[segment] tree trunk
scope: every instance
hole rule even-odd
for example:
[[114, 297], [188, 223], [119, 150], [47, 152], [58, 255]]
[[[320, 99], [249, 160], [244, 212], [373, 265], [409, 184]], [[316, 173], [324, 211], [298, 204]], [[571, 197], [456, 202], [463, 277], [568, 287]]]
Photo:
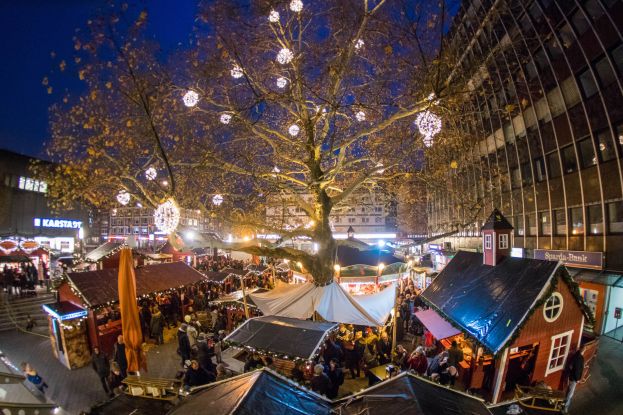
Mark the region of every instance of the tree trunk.
[[337, 245], [333, 237], [330, 222], [330, 215], [332, 208], [332, 201], [324, 189], [318, 189], [316, 195], [317, 199], [316, 204], [316, 215], [319, 220], [316, 226], [314, 234], [314, 240], [318, 245], [318, 251], [312, 258], [310, 270], [309, 270], [313, 277], [316, 285], [321, 286], [328, 285], [333, 281], [334, 265]]

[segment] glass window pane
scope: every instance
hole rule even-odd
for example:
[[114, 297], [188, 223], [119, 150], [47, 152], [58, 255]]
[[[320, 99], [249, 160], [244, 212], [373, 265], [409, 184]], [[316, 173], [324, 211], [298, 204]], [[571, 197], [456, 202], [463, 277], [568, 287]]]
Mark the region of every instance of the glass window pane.
[[515, 234], [519, 236], [523, 236], [524, 235], [524, 231], [523, 216], [519, 215], [514, 218], [514, 222]]
[[604, 131], [597, 134], [598, 152], [600, 161], [603, 162], [611, 160], [616, 157], [616, 152], [612, 141], [610, 131]]
[[537, 228], [536, 217], [535, 213], [529, 213], [525, 215], [526, 219], [526, 227], [527, 235], [530, 236], [536, 236], [537, 234]]
[[607, 205], [608, 219], [608, 229], [609, 233], [623, 233], [623, 201], [616, 202], [610, 203]]
[[597, 0], [587, 0], [585, 3], [585, 7], [588, 14], [591, 18], [591, 19], [595, 21], [599, 19], [604, 13], [603, 9]]
[[580, 155], [581, 164], [583, 168], [586, 168], [597, 164], [597, 159], [594, 153], [592, 142], [590, 137], [588, 137], [578, 142], [578, 148]]
[[582, 211], [582, 207], [579, 207], [570, 209], [571, 231], [572, 235], [584, 235], [584, 227]]
[[555, 233], [557, 235], [565, 235], [567, 234], [567, 230], [565, 214], [564, 210], [560, 209], [558, 210], [553, 210], [554, 220], [556, 224]]
[[573, 146], [568, 146], [560, 150], [561, 154], [563, 170], [565, 174], [568, 174], [577, 171], [577, 166], [575, 154]]
[[560, 165], [558, 155], [556, 152], [547, 155], [547, 159], [549, 170], [549, 174], [550, 178], [555, 178], [561, 176]]
[[545, 180], [546, 175], [544, 162], [542, 157], [540, 157], [534, 160], [535, 167], [534, 165], [535, 173], [535, 178], [537, 182], [541, 182], [541, 181]]
[[552, 224], [549, 212], [540, 212], [539, 215], [539, 225], [540, 223], [541, 230], [540, 234], [544, 236], [550, 236], [552, 231]]
[[612, 51], [612, 57], [615, 65], [620, 75], [623, 76], [623, 45], [621, 45]]
[[603, 234], [603, 217], [602, 212], [601, 205], [592, 205], [588, 207], [588, 215], [589, 233], [596, 235]]
[[612, 69], [610, 63], [607, 58], [603, 57], [600, 61], [597, 62], [595, 66], [600, 82], [603, 87], [607, 86], [614, 82], [615, 82], [616, 78]]
[[582, 88], [584, 95], [586, 98], [590, 97], [596, 93], [598, 89], [590, 70], [586, 70], [586, 71], [582, 73], [579, 77], [580, 84]]
[[589, 26], [588, 22], [584, 14], [581, 10], [578, 9], [573, 15], [571, 18], [571, 21], [573, 26], [579, 35], [581, 35], [586, 32], [589, 27]]

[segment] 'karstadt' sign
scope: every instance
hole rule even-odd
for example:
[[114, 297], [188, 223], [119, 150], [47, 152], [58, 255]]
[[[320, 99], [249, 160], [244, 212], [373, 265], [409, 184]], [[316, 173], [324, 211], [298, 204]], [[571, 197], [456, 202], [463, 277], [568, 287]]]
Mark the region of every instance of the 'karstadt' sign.
[[537, 259], [553, 261], [560, 261], [567, 266], [571, 267], [595, 269], [603, 269], [603, 252], [574, 251], [550, 250], [534, 249], [534, 258]]
[[37, 218], [34, 218], [34, 226], [37, 227], [55, 228], [59, 228], [80, 229], [82, 226], [82, 221], [66, 219]]

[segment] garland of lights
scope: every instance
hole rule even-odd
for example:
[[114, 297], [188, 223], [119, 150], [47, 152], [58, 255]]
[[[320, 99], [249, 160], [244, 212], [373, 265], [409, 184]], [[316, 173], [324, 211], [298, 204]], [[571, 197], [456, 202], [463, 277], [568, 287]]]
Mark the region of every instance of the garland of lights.
[[120, 190], [116, 197], [116, 198], [119, 203], [125, 206], [126, 205], [129, 203], [131, 197], [129, 193], [125, 190]]
[[179, 223], [180, 217], [180, 211], [176, 203], [173, 199], [169, 199], [158, 206], [154, 213], [154, 223], [158, 229], [167, 234], [172, 233], [177, 227]]
[[432, 146], [434, 136], [440, 132], [442, 124], [440, 117], [430, 111], [426, 110], [417, 114], [416, 118], [415, 123], [418, 129], [424, 136], [423, 142], [427, 148]]
[[193, 107], [197, 105], [199, 98], [199, 97], [198, 93], [192, 90], [188, 90], [183, 97], [183, 102], [186, 107]]

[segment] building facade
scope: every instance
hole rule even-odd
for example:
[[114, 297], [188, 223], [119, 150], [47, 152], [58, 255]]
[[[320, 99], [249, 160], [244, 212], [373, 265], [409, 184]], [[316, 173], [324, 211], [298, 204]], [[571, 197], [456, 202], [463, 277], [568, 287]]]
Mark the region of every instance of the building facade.
[[474, 114], [473, 124], [480, 138], [469, 153], [463, 156], [455, 173], [461, 187], [483, 206], [475, 222], [469, 218], [471, 213], [460, 209], [450, 193], [432, 195], [428, 208], [429, 234], [449, 232], [449, 224], [456, 221], [472, 224], [446, 240], [456, 247], [480, 248], [480, 229], [488, 211], [498, 207], [514, 226], [513, 246], [522, 249], [524, 257], [534, 257], [546, 252], [603, 253], [603, 261], [589, 266], [598, 269], [623, 271], [623, 161], [623, 1], [616, 0], [465, 0], [448, 36], [449, 42], [462, 45], [465, 50], [457, 70], [476, 72], [467, 85], [472, 92], [468, 111]]

